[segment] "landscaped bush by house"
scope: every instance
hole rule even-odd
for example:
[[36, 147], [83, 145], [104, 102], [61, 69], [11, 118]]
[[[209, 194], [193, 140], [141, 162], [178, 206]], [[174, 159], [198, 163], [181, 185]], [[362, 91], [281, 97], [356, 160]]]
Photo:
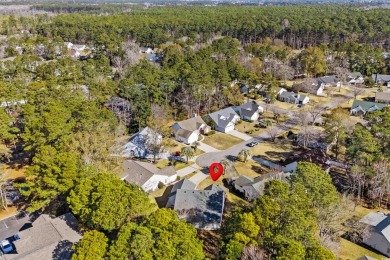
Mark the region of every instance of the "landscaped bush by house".
[[180, 176], [177, 176], [176, 181], [178, 181], [182, 178]]
[[209, 136], [215, 134], [215, 130], [210, 130], [209, 132], [204, 135]]
[[242, 123], [242, 120], [240, 120], [235, 124], [237, 125]]
[[158, 183], [158, 188], [160, 189], [164, 187], [165, 185], [161, 182]]

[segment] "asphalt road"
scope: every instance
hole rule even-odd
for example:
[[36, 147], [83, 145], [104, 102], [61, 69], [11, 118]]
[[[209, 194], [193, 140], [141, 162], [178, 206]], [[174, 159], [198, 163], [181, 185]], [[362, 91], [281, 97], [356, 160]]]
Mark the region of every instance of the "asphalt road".
[[[246, 141], [244, 141], [223, 151], [218, 152], [206, 153], [199, 156], [196, 160], [196, 164], [202, 167], [208, 167], [214, 162], [219, 162], [226, 158], [231, 160], [232, 158], [237, 156], [242, 149], [248, 148], [247, 144], [254, 141], [260, 142], [269, 137], [268, 133], [264, 132], [258, 136]], [[292, 117], [289, 120], [277, 126], [278, 132], [282, 132], [287, 131], [295, 126], [297, 122], [296, 118]]]

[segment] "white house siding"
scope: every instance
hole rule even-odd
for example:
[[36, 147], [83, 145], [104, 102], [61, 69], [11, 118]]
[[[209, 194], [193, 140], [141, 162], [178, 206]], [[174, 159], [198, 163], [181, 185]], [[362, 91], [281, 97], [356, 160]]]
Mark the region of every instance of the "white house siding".
[[316, 94], [317, 95], [322, 95], [323, 94], [324, 86], [322, 85], [317, 89]]
[[227, 133], [233, 130], [234, 130], [234, 125], [235, 124], [231, 123], [229, 125], [224, 128], [216, 126], [215, 129], [216, 130], [223, 133]]
[[155, 191], [157, 188], [158, 190], [158, 185], [160, 182], [165, 183], [168, 177], [166, 176], [156, 174], [152, 176], [147, 182], [142, 185], [142, 189], [147, 192], [150, 191]]
[[307, 96], [302, 102], [302, 104], [307, 104], [309, 102], [309, 98]]
[[167, 177], [166, 178], [163, 182], [164, 184], [168, 184], [173, 182], [176, 181], [177, 178], [177, 174], [174, 174], [174, 175]]
[[191, 144], [197, 141], [199, 137], [199, 135], [197, 133], [193, 132], [188, 138], [186, 144]]

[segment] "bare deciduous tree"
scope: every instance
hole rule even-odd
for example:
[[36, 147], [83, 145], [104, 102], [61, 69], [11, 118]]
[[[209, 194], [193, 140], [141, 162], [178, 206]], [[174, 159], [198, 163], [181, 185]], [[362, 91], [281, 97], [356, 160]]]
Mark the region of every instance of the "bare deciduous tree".
[[128, 66], [133, 66], [137, 64], [142, 57], [142, 56], [140, 53], [140, 47], [136, 42], [132, 40], [128, 40], [128, 41], [122, 44], [122, 48], [124, 51], [125, 52], [124, 57], [124, 64]]
[[263, 260], [267, 259], [263, 250], [262, 250], [255, 245], [252, 244], [245, 247], [244, 248], [242, 253], [241, 260]]
[[279, 132], [279, 129], [275, 126], [273, 126], [269, 128], [268, 127], [267, 131], [266, 131], [268, 135], [272, 142], [274, 142]]
[[390, 193], [390, 165], [388, 161], [386, 160], [382, 160], [375, 163], [374, 162], [373, 168], [375, 172], [375, 176], [371, 179], [370, 184], [370, 188], [368, 192], [369, 197], [373, 200], [374, 200], [378, 201], [379, 205], [380, 208], [382, 201], [388, 197]]
[[352, 89], [352, 93], [354, 97], [355, 101], [357, 97], [357, 96], [361, 95], [365, 93], [365, 89], [357, 87], [353, 87]]
[[311, 117], [312, 121], [312, 125], [316, 124], [315, 123], [315, 122], [319, 116], [321, 116], [326, 109], [327, 108], [318, 104], [316, 105], [315, 105], [308, 110], [310, 111], [308, 111]]

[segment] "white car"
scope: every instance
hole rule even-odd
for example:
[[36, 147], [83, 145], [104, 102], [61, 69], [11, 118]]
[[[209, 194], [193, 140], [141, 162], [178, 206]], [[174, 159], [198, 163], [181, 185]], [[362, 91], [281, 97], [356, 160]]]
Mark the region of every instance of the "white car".
[[5, 253], [9, 253], [13, 251], [14, 249], [11, 243], [7, 240], [4, 240], [0, 242], [0, 247], [3, 252], [3, 253], [7, 254]]

